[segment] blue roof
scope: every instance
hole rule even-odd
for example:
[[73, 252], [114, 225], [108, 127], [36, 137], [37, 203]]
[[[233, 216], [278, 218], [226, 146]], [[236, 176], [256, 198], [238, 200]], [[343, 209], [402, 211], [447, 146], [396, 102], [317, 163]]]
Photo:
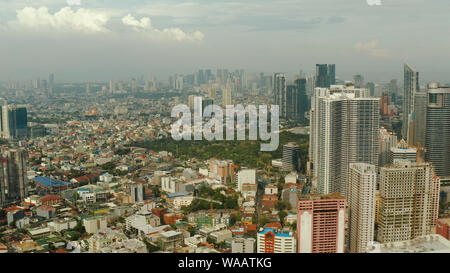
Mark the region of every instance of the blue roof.
[[45, 177], [39, 176], [41, 177], [34, 177], [33, 180], [37, 183], [47, 188], [54, 187], [61, 187], [71, 185], [71, 183], [58, 180], [50, 178], [51, 177]]
[[264, 230], [259, 233], [264, 234], [265, 234], [269, 232], [272, 232], [275, 236], [286, 237], [291, 237], [292, 235], [288, 233], [276, 233], [273, 228], [264, 228]]

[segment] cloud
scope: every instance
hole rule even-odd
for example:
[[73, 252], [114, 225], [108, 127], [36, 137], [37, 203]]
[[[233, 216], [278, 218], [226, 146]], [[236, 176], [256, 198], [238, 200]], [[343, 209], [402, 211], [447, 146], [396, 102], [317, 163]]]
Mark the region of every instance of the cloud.
[[130, 14], [122, 18], [122, 23], [127, 26], [132, 27], [134, 31], [141, 32], [149, 34], [153, 38], [167, 38], [172, 40], [181, 41], [202, 41], [205, 35], [199, 31], [196, 31], [190, 35], [179, 28], [175, 27], [171, 28], [165, 28], [161, 30], [153, 27], [151, 23], [151, 19], [148, 17], [144, 17], [138, 20]]
[[61, 31], [77, 31], [90, 33], [103, 32], [108, 32], [106, 25], [110, 19], [110, 15], [102, 12], [81, 8], [75, 11], [73, 11], [71, 7], [65, 7], [61, 9], [53, 14], [49, 13], [48, 8], [46, 7], [35, 8], [31, 7], [26, 7], [20, 10], [17, 10], [17, 19], [20, 25], [30, 28], [49, 28]]
[[81, 0], [67, 0], [67, 4], [70, 5], [81, 5]]
[[389, 52], [388, 54], [387, 50], [379, 48], [378, 45], [378, 41], [376, 40], [373, 41], [365, 43], [359, 42], [355, 45], [355, 49], [359, 52], [361, 52], [367, 54], [371, 56], [378, 57], [384, 57], [389, 56]]

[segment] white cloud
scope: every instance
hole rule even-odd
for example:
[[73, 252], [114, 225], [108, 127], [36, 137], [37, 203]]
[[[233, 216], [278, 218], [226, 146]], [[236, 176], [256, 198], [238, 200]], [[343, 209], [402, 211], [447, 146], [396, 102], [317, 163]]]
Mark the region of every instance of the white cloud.
[[146, 17], [142, 18], [141, 19], [140, 21], [136, 20], [131, 14], [128, 14], [128, 15], [122, 18], [122, 23], [128, 26], [132, 26], [137, 28], [135, 29], [142, 29], [151, 28], [151, 22], [150, 18]]
[[35, 8], [31, 7], [26, 7], [20, 10], [17, 10], [17, 17], [19, 24], [29, 28], [42, 28], [42, 27], [65, 31], [71, 30], [91, 33], [108, 31], [106, 25], [110, 19], [110, 15], [106, 13], [82, 8], [75, 11], [73, 11], [71, 7], [65, 7], [61, 9], [53, 14], [49, 13], [48, 8], [46, 7]]
[[191, 34], [185, 32], [179, 28], [176, 27], [172, 28], [166, 28], [161, 30], [154, 28], [151, 24], [151, 19], [148, 17], [144, 17], [139, 20], [135, 18], [130, 14], [129, 14], [121, 19], [124, 25], [132, 27], [135, 31], [140, 32], [144, 32], [148, 34], [154, 38], [163, 38], [161, 39], [167, 38], [172, 40], [181, 41], [200, 41], [204, 39], [204, 34], [198, 31]]
[[81, 5], [81, 0], [67, 0], [67, 4], [70, 5]]
[[371, 56], [378, 57], [385, 57], [389, 55], [389, 53], [384, 49], [378, 47], [378, 41], [376, 40], [365, 43], [359, 42], [355, 45], [355, 49], [359, 52], [365, 53]]

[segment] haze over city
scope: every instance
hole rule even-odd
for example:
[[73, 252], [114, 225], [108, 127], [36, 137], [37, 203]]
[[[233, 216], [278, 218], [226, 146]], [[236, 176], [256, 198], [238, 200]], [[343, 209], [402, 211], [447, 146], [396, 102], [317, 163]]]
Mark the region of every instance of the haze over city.
[[249, 71], [271, 73], [278, 71], [294, 75], [301, 69], [312, 75], [315, 63], [336, 63], [339, 67], [336, 75], [344, 80], [349, 79], [355, 74], [363, 74], [368, 81], [387, 81], [393, 78], [402, 79], [402, 66], [406, 61], [420, 71], [422, 82], [443, 81], [449, 78], [448, 29], [450, 7], [447, 0], [386, 0], [380, 5], [368, 5], [366, 0], [340, 0], [338, 4], [333, 0], [292, 0], [270, 1], [261, 0], [237, 1], [115, 1], [13, 0], [1, 0], [0, 5], [0, 60], [0, 81], [26, 80], [56, 72], [58, 81], [67, 82], [117, 79], [142, 75], [148, 78], [154, 76], [165, 79], [172, 73], [187, 73], [200, 68], [234, 68]]

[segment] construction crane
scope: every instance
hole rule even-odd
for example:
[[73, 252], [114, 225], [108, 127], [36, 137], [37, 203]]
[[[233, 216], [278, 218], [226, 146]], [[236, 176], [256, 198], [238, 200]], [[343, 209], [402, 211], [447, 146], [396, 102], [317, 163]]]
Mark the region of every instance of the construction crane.
[[203, 198], [194, 196], [194, 199], [197, 199], [210, 202], [211, 206], [210, 209], [211, 217], [210, 215], [211, 219], [211, 226], [213, 226], [213, 216], [214, 212], [213, 207], [213, 203], [216, 203], [222, 205], [223, 203], [219, 201], [216, 200]]

